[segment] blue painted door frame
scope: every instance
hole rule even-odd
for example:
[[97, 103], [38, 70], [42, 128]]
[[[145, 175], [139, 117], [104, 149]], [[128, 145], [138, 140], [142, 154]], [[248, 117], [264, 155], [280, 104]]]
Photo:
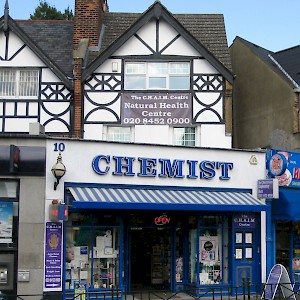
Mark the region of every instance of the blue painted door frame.
[[[260, 241], [261, 237], [260, 230], [261, 229], [260, 222], [260, 216], [257, 214], [254, 228], [244, 227], [236, 228], [233, 223], [232, 250], [232, 286], [237, 287], [250, 283], [252, 284], [251, 288], [251, 292], [255, 292], [258, 286], [261, 282], [261, 245]], [[239, 291], [242, 292], [242, 286]]]

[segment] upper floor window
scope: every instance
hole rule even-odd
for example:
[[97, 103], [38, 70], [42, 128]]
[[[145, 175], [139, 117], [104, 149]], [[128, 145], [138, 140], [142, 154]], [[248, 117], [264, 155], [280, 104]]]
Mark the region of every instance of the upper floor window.
[[110, 126], [108, 127], [107, 128], [107, 140], [110, 141], [127, 142], [131, 142], [131, 128], [129, 127], [116, 127]]
[[194, 127], [175, 127], [174, 129], [174, 133], [173, 138], [174, 136], [174, 140], [173, 144], [175, 145], [188, 146], [195, 146], [196, 142], [196, 131]]
[[145, 89], [150, 90], [190, 90], [190, 62], [147, 62], [127, 62], [125, 65], [125, 90], [143, 90]]
[[0, 69], [0, 97], [13, 97], [17, 98], [28, 97], [37, 97], [39, 89], [39, 74], [38, 70], [27, 70], [7, 69], [3, 68], [5, 69]]

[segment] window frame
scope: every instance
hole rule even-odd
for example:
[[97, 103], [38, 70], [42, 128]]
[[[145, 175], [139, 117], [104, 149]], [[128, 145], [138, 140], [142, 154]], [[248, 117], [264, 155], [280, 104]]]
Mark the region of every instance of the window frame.
[[[0, 78], [2, 78], [2, 82], [3, 86], [1, 87], [0, 85], [0, 99], [6, 98], [7, 99], [34, 99], [38, 98], [39, 94], [39, 90], [40, 78], [39, 69], [33, 68], [25, 68], [21, 69], [13, 68], [0, 68]], [[26, 85], [25, 81], [21, 81], [22, 79], [22, 75], [21, 77], [22, 72], [28, 72], [26, 73], [33, 72], [34, 72], [34, 76], [35, 80], [28, 82], [26, 83], [28, 84], [30, 84], [34, 87], [29, 89], [30, 90], [34, 90], [34, 95], [23, 95], [21, 94], [23, 90], [26, 90], [26, 88], [22, 87], [23, 82]], [[13, 81], [4, 81], [4, 76], [14, 76]], [[11, 94], [7, 95], [3, 94], [5, 90], [10, 90]], [[2, 76], [2, 72], [8, 72], [8, 75], [3, 75], [3, 79]], [[9, 84], [13, 86], [11, 88], [7, 88]], [[29, 78], [28, 73], [25, 77]], [[7, 85], [5, 88], [5, 84]]]
[[[146, 90], [150, 91], [161, 90], [174, 90], [189, 91], [191, 88], [191, 81], [190, 83], [191, 75], [191, 61], [153, 61], [126, 61], [124, 67], [124, 90]], [[188, 80], [188, 86], [185, 88], [171, 88], [171, 82], [172, 78], [177, 78], [180, 77], [186, 77]], [[132, 86], [127, 87], [130, 83], [126, 80], [130, 77], [134, 79], [135, 77], [139, 79], [144, 78], [144, 85], [134, 87]], [[165, 79], [165, 87], [150, 87], [150, 83], [151, 79]], [[134, 73], [134, 66], [136, 65], [138, 71]], [[165, 72], [159, 72], [158, 73], [159, 69], [167, 71]], [[155, 67], [156, 63], [158, 67], [155, 73]], [[187, 67], [180, 68], [180, 65], [185, 66]], [[174, 65], [178, 65], [174, 69]], [[174, 72], [177, 68], [178, 72]], [[164, 69], [163, 65], [166, 65]]]
[[[196, 146], [197, 138], [197, 131], [196, 127], [173, 127], [173, 145], [176, 146], [181, 146], [192, 147]], [[179, 135], [183, 133], [175, 132], [179, 130], [180, 129], [184, 129], [183, 135], [181, 141], [182, 139], [183, 144], [179, 144]], [[187, 140], [187, 136], [190, 136], [191, 134], [194, 138], [194, 140], [188, 139]], [[194, 129], [194, 132], [186, 132], [186, 130]], [[189, 143], [193, 140], [193, 144]]]
[[[106, 140], [112, 142], [132, 142], [132, 127], [128, 126], [106, 126]], [[126, 136], [130, 138], [128, 139], [110, 139], [110, 137], [111, 133], [109, 131], [113, 129], [118, 129], [119, 131], [119, 132], [115, 134], [115, 136], [119, 136], [119, 138], [122, 134], [123, 137]], [[126, 129], [129, 130], [129, 133], [124, 132], [123, 136], [121, 131]]]

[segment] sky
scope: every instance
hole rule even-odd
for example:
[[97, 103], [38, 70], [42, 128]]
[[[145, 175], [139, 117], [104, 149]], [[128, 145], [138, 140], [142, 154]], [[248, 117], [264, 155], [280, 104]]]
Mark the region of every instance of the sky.
[[[236, 36], [240, 37], [259, 46], [275, 52], [300, 45], [300, 37], [299, 26], [300, 0], [161, 0], [161, 3], [172, 13], [224, 14], [228, 45], [231, 45]], [[109, 11], [114, 12], [135, 12], [142, 13], [156, 1], [154, 0], [108, 0]], [[8, 0], [10, 17], [14, 19], [29, 19], [31, 14], [33, 14], [36, 7], [38, 7], [40, 0]], [[63, 12], [68, 6], [74, 13], [74, 6], [75, 0], [46, 0], [45, 2]], [[2, 8], [1, 17], [3, 14], [4, 8], [6, 0], [0, 0], [0, 12]]]

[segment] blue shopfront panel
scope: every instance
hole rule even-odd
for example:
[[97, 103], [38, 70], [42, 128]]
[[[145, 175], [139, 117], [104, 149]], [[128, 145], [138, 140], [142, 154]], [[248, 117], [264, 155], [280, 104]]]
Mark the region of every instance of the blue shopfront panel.
[[300, 190], [291, 188], [285, 188], [281, 187], [279, 193], [279, 199], [273, 199], [272, 202], [272, 219], [275, 220], [298, 221], [300, 221]]

